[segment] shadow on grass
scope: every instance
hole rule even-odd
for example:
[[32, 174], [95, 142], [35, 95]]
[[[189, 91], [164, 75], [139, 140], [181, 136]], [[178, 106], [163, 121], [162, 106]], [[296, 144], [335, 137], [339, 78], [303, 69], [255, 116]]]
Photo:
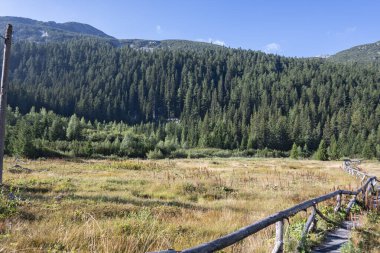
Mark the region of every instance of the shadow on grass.
[[25, 193], [23, 192], [32, 193], [47, 193], [51, 191], [52, 191], [52, 189], [51, 187], [41, 186], [29, 186], [17, 185], [13, 185], [3, 184], [2, 186], [2, 190], [5, 192], [9, 192], [7, 193], [13, 192], [13, 193], [18, 192]]
[[131, 204], [137, 206], [145, 207], [158, 206], [162, 205], [163, 206], [171, 206], [200, 211], [204, 212], [210, 210], [209, 208], [202, 207], [194, 205], [189, 203], [185, 203], [177, 201], [168, 201], [156, 200], [146, 199], [142, 200], [136, 199], [126, 199], [118, 197], [100, 196], [88, 196], [74, 195], [70, 195], [68, 198], [72, 200], [88, 200], [98, 202], [118, 203], [121, 204]]

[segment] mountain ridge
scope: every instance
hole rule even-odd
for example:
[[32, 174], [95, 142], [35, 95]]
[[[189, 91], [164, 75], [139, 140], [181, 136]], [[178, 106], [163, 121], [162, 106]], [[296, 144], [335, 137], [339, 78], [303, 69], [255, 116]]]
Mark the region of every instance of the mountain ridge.
[[344, 50], [341, 51], [335, 54], [328, 58], [331, 62], [332, 61], [343, 63], [352, 63], [356, 62], [361, 63], [380, 63], [380, 41], [376, 41], [378, 42], [364, 44], [352, 47], [348, 49]]
[[[181, 39], [152, 40], [148, 39], [121, 39], [113, 37], [98, 29], [88, 24], [70, 21], [71, 22], [58, 23], [54, 21], [49, 21], [45, 22], [23, 17], [4, 16], [0, 16], [0, 27], [5, 27], [8, 23], [12, 23], [14, 27], [14, 41], [27, 41], [41, 43], [60, 42], [72, 39], [84, 38], [88, 37], [108, 41], [114, 46], [119, 47], [127, 46], [139, 50], [150, 52], [157, 49], [186, 50], [209, 49], [222, 49], [227, 47], [205, 42], [194, 41]], [[344, 50], [338, 52], [328, 57], [320, 56], [317, 57], [328, 61], [342, 63], [380, 63], [380, 41], [376, 42], [360, 45]], [[305, 57], [308, 58], [316, 58], [314, 57]]]
[[63, 41], [69, 39], [81, 37], [85, 36], [89, 36], [112, 40], [116, 40], [115, 38], [90, 25], [76, 22], [71, 22], [59, 23], [52, 21], [45, 22], [23, 17], [1, 16], [0, 19], [0, 27], [4, 27], [10, 22], [13, 26], [13, 35], [14, 41], [24, 40], [36, 42], [40, 42]]
[[49, 21], [45, 22], [23, 17], [3, 16], [0, 16], [0, 27], [6, 27], [7, 23], [12, 23], [14, 32], [13, 37], [15, 42], [23, 40], [40, 43], [57, 42], [86, 37], [91, 37], [110, 41], [115, 46], [128, 46], [132, 48], [139, 49], [146, 51], [151, 51], [157, 49], [161, 49], [165, 48], [170, 49], [195, 49], [200, 47], [205, 48], [224, 48], [221, 46], [210, 43], [186, 40], [178, 39], [157, 40], [141, 39], [121, 39], [113, 37], [98, 29], [88, 24], [76, 22], [70, 22], [58, 23], [54, 21]]

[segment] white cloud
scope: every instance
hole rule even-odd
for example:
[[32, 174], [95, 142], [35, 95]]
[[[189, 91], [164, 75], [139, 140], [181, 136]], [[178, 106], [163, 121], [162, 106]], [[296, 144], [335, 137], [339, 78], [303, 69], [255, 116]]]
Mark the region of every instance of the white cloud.
[[156, 31], [159, 35], [160, 34], [162, 33], [162, 29], [160, 25], [156, 25]]
[[218, 40], [216, 38], [216, 40], [209, 38], [209, 43], [218, 45], [222, 46], [226, 46], [226, 43], [224, 41]]
[[47, 31], [41, 31], [42, 34], [41, 37], [48, 37], [49, 35]]
[[198, 39], [195, 41], [204, 42], [205, 42], [221, 46], [227, 46], [227, 45], [224, 41], [216, 39], [209, 38], [208, 40], [202, 39]]
[[342, 37], [344, 37], [352, 35], [357, 32], [358, 28], [357, 26], [349, 26], [351, 27], [347, 27], [339, 31], [327, 31], [327, 33], [325, 33], [329, 36]]
[[265, 44], [264, 51], [264, 52], [269, 53], [277, 53], [281, 51], [281, 47], [280, 44], [273, 42], [274, 43], [270, 43], [266, 45]]
[[356, 32], [357, 28], [357, 26], [351, 26], [353, 27], [348, 27], [345, 29], [345, 33], [352, 33]]

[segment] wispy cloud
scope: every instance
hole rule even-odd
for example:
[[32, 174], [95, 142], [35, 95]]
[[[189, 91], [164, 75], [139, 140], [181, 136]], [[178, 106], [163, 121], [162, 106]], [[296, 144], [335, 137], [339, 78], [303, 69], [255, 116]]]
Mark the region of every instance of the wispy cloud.
[[277, 53], [281, 51], [281, 47], [280, 44], [273, 42], [271, 43], [270, 43], [264, 46], [264, 52], [269, 53]]
[[346, 33], [353, 33], [357, 31], [357, 26], [353, 26], [351, 27], [347, 27], [345, 30]]
[[198, 39], [195, 41], [204, 42], [205, 42], [217, 45], [223, 46], [227, 46], [227, 44], [223, 41], [218, 39], [208, 38], [210, 39], [205, 40], [207, 39]]
[[156, 31], [159, 35], [160, 34], [162, 33], [162, 29], [160, 25], [156, 25]]
[[357, 33], [358, 27], [356, 26], [350, 26], [348, 27], [347, 27], [339, 31], [329, 31], [328, 30], [327, 35], [331, 36], [335, 36], [340, 37], [348, 36], [355, 33], [356, 31]]

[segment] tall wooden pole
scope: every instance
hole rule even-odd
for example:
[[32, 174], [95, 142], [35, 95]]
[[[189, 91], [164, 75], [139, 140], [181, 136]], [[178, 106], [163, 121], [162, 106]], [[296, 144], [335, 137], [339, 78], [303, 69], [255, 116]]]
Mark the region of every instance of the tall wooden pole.
[[8, 72], [9, 62], [11, 47], [12, 25], [8, 24], [6, 29], [4, 41], [4, 49], [2, 69], [1, 85], [0, 92], [0, 185], [2, 185], [3, 167], [4, 146], [5, 134], [5, 125], [7, 105], [7, 101], [8, 79]]

